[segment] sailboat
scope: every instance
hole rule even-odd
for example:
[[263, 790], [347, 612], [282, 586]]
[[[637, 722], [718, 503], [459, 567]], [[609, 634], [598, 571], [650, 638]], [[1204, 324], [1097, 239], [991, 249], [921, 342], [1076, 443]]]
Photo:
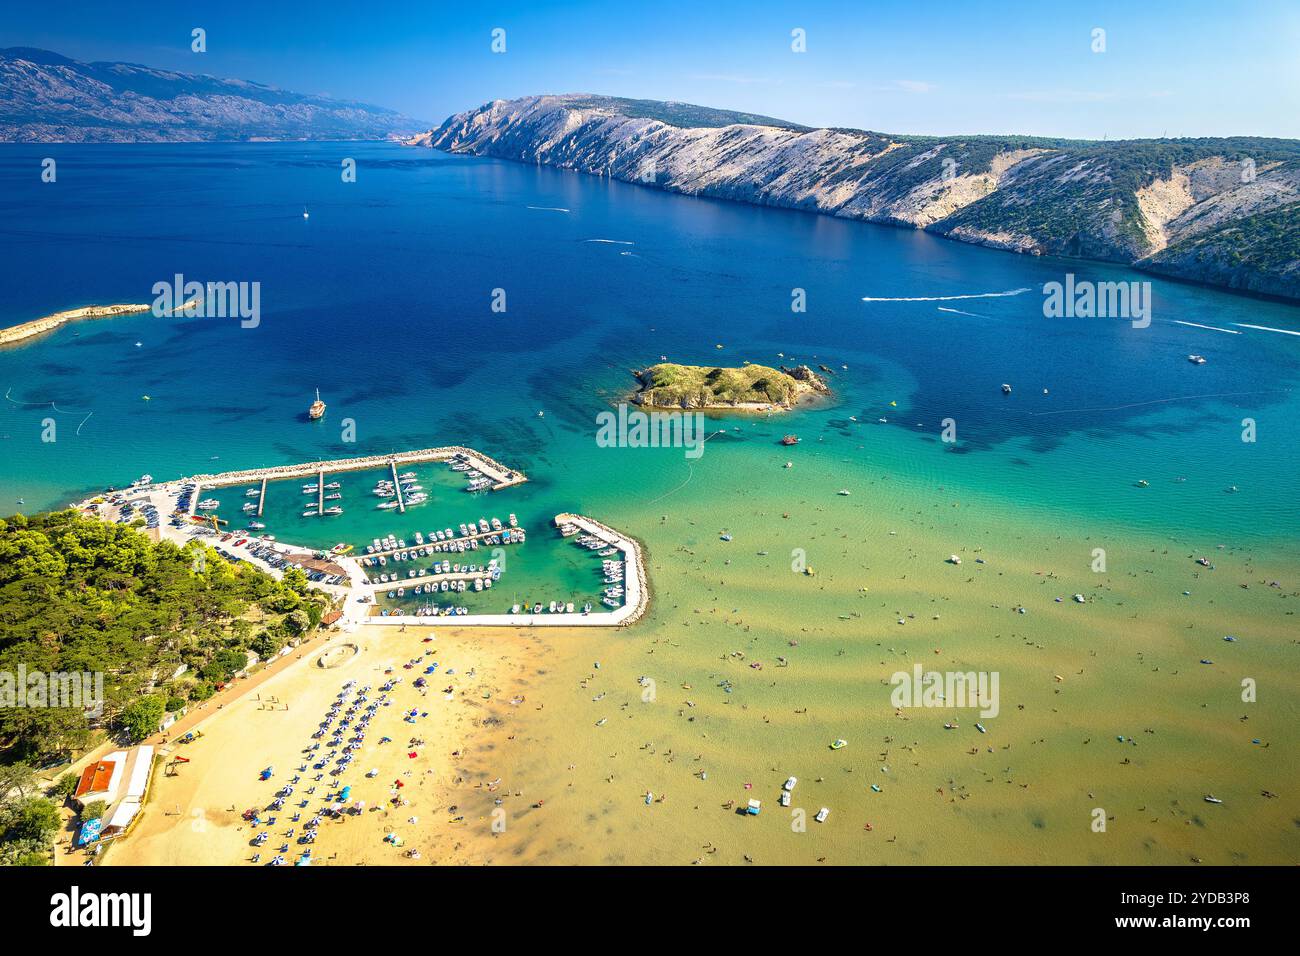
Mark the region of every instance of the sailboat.
[[326, 409], [326, 404], [320, 399], [319, 390], [317, 387], [316, 394], [316, 399], [310, 407], [308, 412], [310, 420], [317, 420], [323, 417]]
[[309, 218], [309, 214], [307, 209], [304, 205], [302, 216], [305, 220]]

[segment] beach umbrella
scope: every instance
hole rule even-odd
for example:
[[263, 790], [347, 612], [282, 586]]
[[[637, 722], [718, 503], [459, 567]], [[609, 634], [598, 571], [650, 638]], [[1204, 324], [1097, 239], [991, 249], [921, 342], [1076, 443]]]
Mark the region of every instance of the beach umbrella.
[[98, 818], [86, 822], [81, 828], [77, 841], [77, 846], [83, 846], [100, 838], [103, 823], [102, 819]]

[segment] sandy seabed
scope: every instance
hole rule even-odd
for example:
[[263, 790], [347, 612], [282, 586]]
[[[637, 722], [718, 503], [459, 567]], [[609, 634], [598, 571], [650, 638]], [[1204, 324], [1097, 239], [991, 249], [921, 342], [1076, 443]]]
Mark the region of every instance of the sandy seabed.
[[[404, 679], [373, 723], [356, 764], [341, 780], [374, 811], [323, 824], [312, 855], [319, 864], [1171, 864], [1294, 864], [1300, 857], [1293, 796], [1300, 776], [1293, 730], [1300, 713], [1296, 655], [1294, 548], [1235, 543], [1199, 533], [1146, 534], [1063, 518], [1048, 524], [995, 503], [916, 495], [883, 478], [842, 498], [833, 462], [785, 471], [774, 451], [772, 469], [799, 484], [784, 494], [758, 486], [746, 472], [714, 474], [683, 488], [709, 504], [649, 502], [617, 523], [643, 539], [655, 597], [645, 618], [627, 629], [367, 628], [324, 645], [356, 640], [361, 652], [338, 668], [317, 668], [312, 653], [203, 723], [204, 739], [175, 751], [193, 759], [173, 777], [161, 776], [138, 829], [107, 853], [107, 863], [247, 865], [254, 853], [241, 811], [265, 805], [303, 762], [302, 752], [345, 680], [382, 685], [387, 666]], [[918, 664], [932, 670], [999, 674], [1001, 701], [996, 717], [954, 707], [898, 709], [891, 677]], [[287, 841], [291, 860], [301, 851], [282, 813], [261, 853], [263, 864]], [[441, 663], [424, 698], [411, 684], [424, 670], [401, 665], [426, 652]], [[796, 775], [793, 806], [778, 806], [781, 784]], [[1094, 548], [1105, 546], [1110, 569], [1094, 571]], [[796, 573], [794, 554], [805, 554], [816, 575]], [[763, 802], [757, 818], [736, 812], [751, 798]], [[1258, 702], [1242, 699], [1245, 679], [1259, 683]], [[401, 713], [418, 706], [429, 715], [407, 725]], [[388, 805], [396, 780], [405, 806]], [[256, 779], [269, 763], [274, 780]]]

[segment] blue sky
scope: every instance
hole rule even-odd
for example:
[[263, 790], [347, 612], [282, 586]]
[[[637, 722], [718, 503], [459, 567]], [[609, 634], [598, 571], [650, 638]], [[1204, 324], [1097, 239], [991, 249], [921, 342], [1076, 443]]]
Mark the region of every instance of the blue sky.
[[[236, 77], [383, 105], [432, 122], [488, 100], [542, 92], [586, 92], [683, 101], [763, 113], [807, 124], [865, 128], [898, 133], [1019, 133], [1094, 138], [1240, 134], [1300, 137], [1300, 4], [1294, 0], [1070, 2], [912, 2], [798, 3], [657, 0], [652, 2], [419, 3], [390, 0], [368, 3], [122, 3], [10, 4], [0, 28], [0, 46], [41, 46], [79, 59], [124, 60], [176, 70]], [[190, 52], [190, 30], [197, 26], [207, 30], [208, 52]], [[491, 53], [491, 30], [506, 30], [506, 53]], [[807, 52], [791, 52], [791, 30], [806, 30]], [[1105, 52], [1092, 52], [1096, 28], [1105, 30]]]

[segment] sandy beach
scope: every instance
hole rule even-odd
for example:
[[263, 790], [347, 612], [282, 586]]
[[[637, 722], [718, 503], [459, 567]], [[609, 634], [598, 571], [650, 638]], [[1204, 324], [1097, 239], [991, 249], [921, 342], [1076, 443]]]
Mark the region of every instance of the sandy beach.
[[[528, 794], [512, 789], [503, 764], [514, 739], [515, 716], [542, 706], [532, 691], [539, 673], [575, 643], [555, 628], [547, 631], [547, 643], [524, 631], [375, 628], [340, 636], [199, 725], [204, 736], [190, 745], [163, 747], [163, 766], [174, 756], [190, 758], [173, 777], [158, 772], [150, 802], [132, 833], [105, 854], [107, 865], [232, 865], [249, 861], [257, 851], [248, 844], [257, 831], [240, 817], [247, 807], [264, 807], [299, 768], [317, 727], [346, 680], [377, 688], [390, 678], [400, 678], [389, 706], [380, 711], [356, 765], [340, 778], [325, 777], [303, 815], [314, 813], [326, 790], [350, 783], [354, 800], [364, 800], [366, 811], [324, 824], [312, 849], [316, 864], [487, 863], [493, 855], [492, 815], [497, 797], [503, 799], [507, 830], [511, 814], [528, 812]], [[293, 859], [304, 848], [282, 834], [291, 827], [289, 805], [278, 816], [261, 858], [264, 863], [282, 842], [290, 842]], [[412, 684], [433, 661], [440, 665], [423, 694]], [[345, 660], [326, 669], [316, 663], [323, 653]], [[401, 718], [414, 707], [424, 715], [411, 724]], [[270, 765], [276, 772], [270, 781], [259, 780], [260, 771]], [[304, 772], [298, 789], [305, 792], [315, 774]], [[401, 848], [384, 841], [390, 832], [403, 838]], [[417, 657], [422, 663], [408, 670], [402, 666]]]

